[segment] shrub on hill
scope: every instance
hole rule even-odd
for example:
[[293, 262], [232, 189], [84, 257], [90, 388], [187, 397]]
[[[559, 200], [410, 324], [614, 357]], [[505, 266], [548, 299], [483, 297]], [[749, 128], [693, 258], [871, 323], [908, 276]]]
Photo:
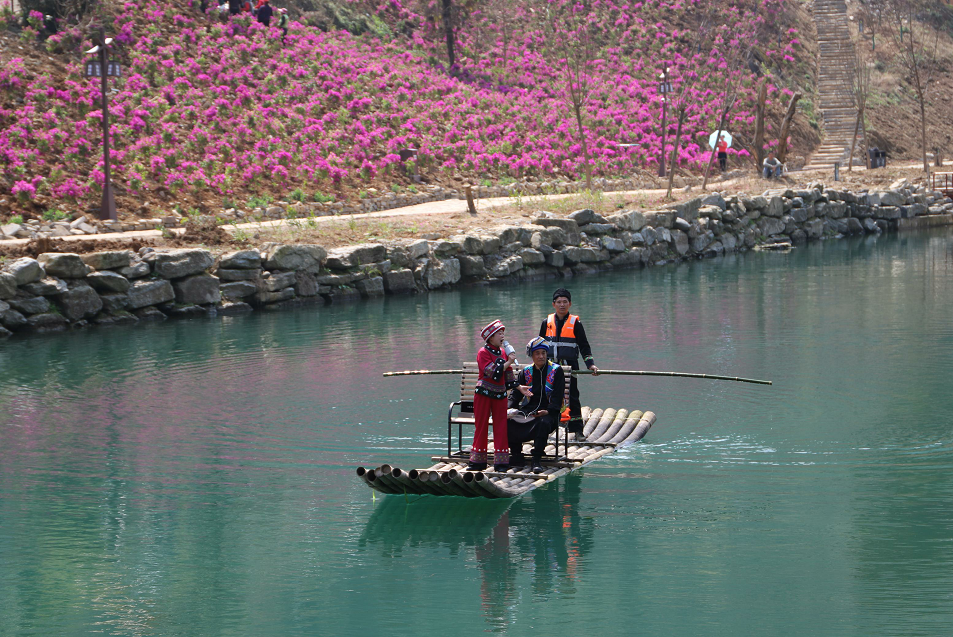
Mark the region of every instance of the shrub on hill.
[[[384, 42], [368, 34], [359, 38], [345, 31], [322, 31], [294, 22], [287, 37], [242, 15], [229, 18], [211, 10], [209, 17], [161, 1], [113, 3], [103, 15], [119, 46], [115, 55], [125, 63], [122, 81], [109, 80], [117, 92], [110, 96], [115, 184], [122, 195], [221, 200], [250, 192], [326, 191], [367, 182], [392, 183], [401, 179], [400, 150], [416, 147], [416, 167], [431, 179], [501, 177], [578, 178], [584, 170], [580, 141], [586, 142], [594, 175], [618, 175], [655, 166], [660, 152], [660, 103], [656, 76], [663, 61], [672, 67], [672, 80], [688, 104], [679, 164], [690, 165], [708, 159], [703, 140], [716, 124], [726, 81], [736, 81], [742, 95], [728, 121], [738, 140], [752, 139], [755, 81], [773, 66], [789, 64], [799, 46], [793, 29], [780, 31], [785, 0], [743, 0], [725, 6], [685, 0], [595, 2], [583, 25], [597, 35], [580, 76], [568, 80], [563, 68], [570, 48], [553, 46], [567, 31], [539, 19], [536, 4], [514, 1], [506, 20], [475, 12], [456, 35], [461, 56], [453, 74], [447, 74], [426, 16], [391, 0], [376, 18], [383, 29], [410, 30], [412, 39]], [[24, 56], [8, 58], [0, 72], [0, 152], [8, 194], [19, 184], [18, 197], [87, 204], [96, 201], [103, 183], [98, 80], [83, 79], [79, 51], [91, 45], [79, 28], [72, 25], [44, 42], [47, 51], [73, 53], [64, 71], [27, 65]], [[566, 83], [581, 76], [591, 88], [582, 105], [583, 138], [566, 103]], [[742, 64], [731, 63], [732, 50], [745, 50]], [[772, 100], [789, 90], [771, 82]], [[676, 125], [669, 117], [668, 152]]]

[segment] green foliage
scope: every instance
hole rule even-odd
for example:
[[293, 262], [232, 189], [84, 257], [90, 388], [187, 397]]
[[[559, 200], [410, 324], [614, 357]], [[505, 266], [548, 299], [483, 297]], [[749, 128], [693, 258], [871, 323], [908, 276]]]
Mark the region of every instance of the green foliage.
[[20, 215], [13, 215], [15, 216], [11, 216], [8, 220], [8, 223], [17, 224], [23, 224], [23, 217]]
[[362, 190], [363, 191], [359, 191], [358, 195], [360, 199], [366, 199], [369, 195], [370, 194], [366, 191]]
[[400, 185], [396, 184], [391, 184], [391, 189], [394, 193], [398, 194], [402, 191]]
[[797, 107], [802, 113], [814, 129], [819, 130], [819, 125], [814, 102], [811, 97], [803, 97], [797, 102]]
[[411, 185], [407, 187], [407, 190], [411, 193], [415, 194], [418, 193], [418, 189], [415, 185]]
[[50, 222], [63, 220], [69, 217], [69, 213], [58, 209], [52, 208], [45, 211], [42, 216], [44, 220]]
[[304, 191], [300, 188], [296, 188], [290, 193], [289, 198], [292, 201], [296, 201], [301, 202], [305, 201], [306, 197]]
[[336, 201], [334, 195], [326, 195], [320, 191], [316, 191], [313, 196], [314, 201], [321, 203], [328, 203]]
[[272, 197], [268, 195], [264, 195], [262, 196], [254, 196], [250, 197], [247, 203], [249, 208], [253, 208], [266, 207], [272, 203], [273, 201]]
[[251, 235], [244, 229], [238, 229], [232, 234], [235, 240], [241, 243], [247, 243], [251, 240]]

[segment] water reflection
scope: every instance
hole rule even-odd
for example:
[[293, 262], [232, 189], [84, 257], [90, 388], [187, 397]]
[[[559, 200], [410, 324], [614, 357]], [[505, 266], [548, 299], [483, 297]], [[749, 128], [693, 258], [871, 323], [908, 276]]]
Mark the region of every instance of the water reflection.
[[[538, 600], [554, 595], [572, 597], [576, 592], [576, 583], [587, 555], [593, 547], [593, 520], [578, 515], [582, 476], [571, 475], [515, 501], [423, 496], [409, 499], [398, 496], [388, 496], [375, 508], [359, 540], [361, 549], [373, 549], [390, 558], [401, 556], [405, 550], [428, 548], [446, 549], [452, 557], [462, 554], [472, 555], [479, 570], [481, 605], [486, 622], [493, 632], [505, 632], [515, 621], [520, 599], [528, 591]], [[525, 589], [521, 575], [530, 577]]]

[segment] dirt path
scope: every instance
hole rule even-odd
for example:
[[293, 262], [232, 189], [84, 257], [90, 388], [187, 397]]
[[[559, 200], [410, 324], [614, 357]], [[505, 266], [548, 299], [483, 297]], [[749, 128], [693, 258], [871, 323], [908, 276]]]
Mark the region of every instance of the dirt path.
[[[420, 204], [377, 212], [308, 218], [306, 223], [326, 235], [316, 241], [322, 244], [346, 244], [352, 240], [358, 242], [376, 239], [362, 239], [353, 232], [354, 225], [393, 220], [396, 226], [400, 221], [414, 225], [415, 220], [423, 220], [420, 226], [427, 226], [427, 220], [445, 219], [459, 231], [471, 226], [487, 226], [526, 221], [530, 211], [546, 210], [548, 202], [555, 207], [560, 201], [580, 197], [578, 193], [557, 195], [541, 195], [519, 198], [513, 196], [489, 198], [477, 200], [478, 216], [469, 215], [465, 200], [454, 199]], [[171, 235], [182, 235], [185, 231], [184, 227], [164, 230], [150, 230], [57, 237], [56, 241], [83, 243], [109, 241], [158, 240]], [[222, 225], [222, 229], [232, 234], [243, 232], [253, 236], [259, 234], [278, 240], [284, 230], [293, 230], [301, 225], [303, 220], [280, 219], [237, 224]], [[711, 184], [709, 192], [744, 189], [760, 192], [771, 186], [771, 182], [754, 179], [734, 179]], [[662, 200], [666, 191], [662, 189], [639, 190], [604, 193], [602, 197], [613, 201], [640, 198], [649, 205]], [[817, 170], [789, 172], [789, 180], [775, 187], [797, 187], [791, 180], [802, 185], [819, 179], [830, 183], [833, 177], [832, 170]], [[920, 168], [918, 163], [891, 166], [890, 172], [878, 170], [870, 175], [880, 181], [887, 177], [891, 179], [897, 177], [892, 172]], [[852, 174], [842, 169], [842, 179], [862, 183], [867, 172], [865, 168], [855, 166]], [[28, 238], [0, 242], [0, 247], [22, 246], [30, 242]], [[687, 193], [679, 191], [678, 198], [699, 196], [703, 191], [693, 189]], [[354, 235], [328, 238], [327, 232], [339, 233]], [[417, 236], [428, 233], [426, 227], [421, 227]], [[447, 233], [448, 227], [436, 228]], [[351, 233], [343, 232], [349, 227], [353, 229]]]

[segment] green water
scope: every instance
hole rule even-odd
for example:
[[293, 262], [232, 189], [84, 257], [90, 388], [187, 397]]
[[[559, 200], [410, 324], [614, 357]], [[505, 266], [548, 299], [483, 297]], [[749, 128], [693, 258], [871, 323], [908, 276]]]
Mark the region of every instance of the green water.
[[677, 266], [585, 277], [568, 283], [601, 367], [718, 373], [774, 380], [772, 387], [692, 380], [605, 377], [580, 380], [584, 404], [654, 410], [659, 420], [643, 442], [514, 502], [374, 495], [353, 473], [356, 466], [423, 467], [445, 444], [445, 413], [459, 382], [450, 377], [380, 378], [385, 369], [453, 367], [475, 355], [477, 329], [494, 317], [504, 318], [513, 343], [528, 340], [547, 311], [554, 282], [449, 292], [346, 306], [108, 329], [0, 343], [0, 635], [435, 635], [495, 632], [511, 635], [597, 634], [693, 635], [940, 635], [953, 630], [953, 359], [953, 252], [948, 233], [821, 243], [786, 254], [750, 254]]

